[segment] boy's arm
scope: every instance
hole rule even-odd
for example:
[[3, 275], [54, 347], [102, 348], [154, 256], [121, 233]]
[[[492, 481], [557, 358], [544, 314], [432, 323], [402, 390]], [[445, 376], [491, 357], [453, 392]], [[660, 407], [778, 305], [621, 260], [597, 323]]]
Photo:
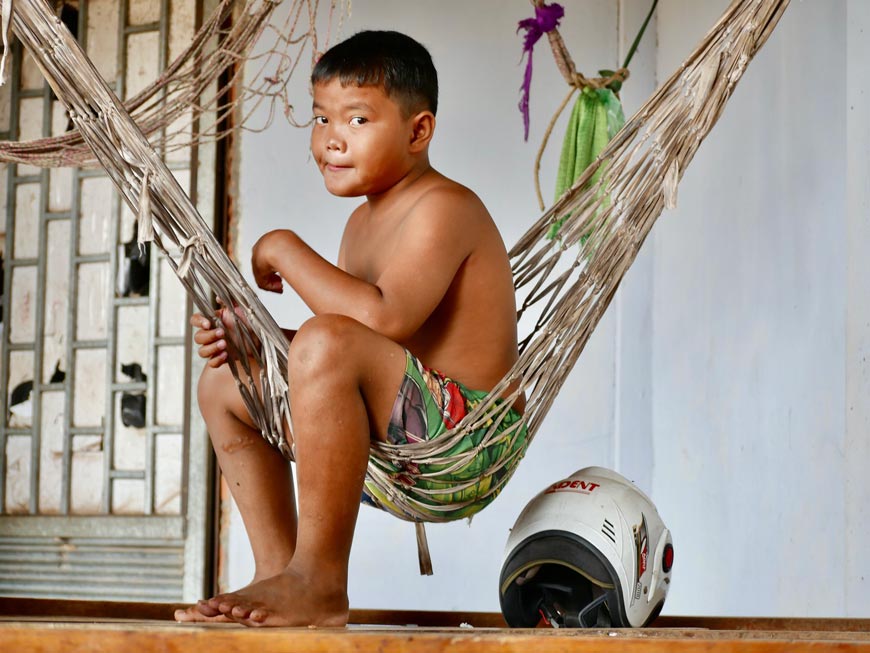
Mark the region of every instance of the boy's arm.
[[475, 214], [485, 210], [479, 201], [457, 196], [469, 192], [449, 190], [431, 194], [422, 200], [401, 225], [401, 238], [381, 276], [373, 284], [358, 278], [329, 263], [292, 232], [283, 230], [270, 232], [255, 245], [253, 257], [254, 275], [258, 286], [281, 293], [281, 280], [286, 281], [315, 314], [334, 313], [349, 316], [398, 342], [414, 334], [444, 297], [460, 266], [470, 253], [478, 238], [479, 220]]

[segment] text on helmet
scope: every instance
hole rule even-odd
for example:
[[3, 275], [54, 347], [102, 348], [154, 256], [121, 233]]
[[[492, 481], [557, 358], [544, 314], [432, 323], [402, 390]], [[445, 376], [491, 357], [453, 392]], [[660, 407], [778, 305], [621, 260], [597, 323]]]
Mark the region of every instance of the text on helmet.
[[563, 491], [571, 491], [585, 493], [587, 494], [593, 492], [596, 488], [600, 487], [600, 484], [581, 480], [565, 480], [554, 484], [546, 490], [546, 494]]

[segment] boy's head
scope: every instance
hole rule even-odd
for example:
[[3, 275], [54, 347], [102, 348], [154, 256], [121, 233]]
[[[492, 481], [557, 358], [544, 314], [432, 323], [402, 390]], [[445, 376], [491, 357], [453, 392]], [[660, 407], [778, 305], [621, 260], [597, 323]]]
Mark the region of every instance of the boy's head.
[[338, 79], [342, 86], [380, 86], [388, 96], [399, 105], [405, 115], [409, 116], [422, 111], [430, 111], [433, 115], [437, 112], [438, 90], [437, 74], [429, 52], [419, 43], [406, 35], [393, 31], [363, 31], [332, 47], [322, 56], [313, 69], [311, 81], [315, 85]]

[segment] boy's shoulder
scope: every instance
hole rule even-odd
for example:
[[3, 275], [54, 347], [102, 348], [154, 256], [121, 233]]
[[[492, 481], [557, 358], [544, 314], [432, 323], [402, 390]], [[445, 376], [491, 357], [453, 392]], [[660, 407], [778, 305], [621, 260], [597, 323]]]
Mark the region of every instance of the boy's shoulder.
[[473, 190], [458, 182], [436, 172], [437, 175], [428, 181], [418, 192], [409, 213], [424, 216], [438, 216], [438, 219], [447, 221], [460, 220], [466, 222], [477, 219], [491, 222], [491, 217], [482, 200]]
[[427, 188], [415, 198], [401, 219], [400, 228], [403, 236], [421, 242], [428, 242], [435, 247], [446, 246], [471, 250], [476, 249], [483, 236], [491, 232], [489, 228], [493, 223], [492, 219], [481, 199], [470, 189], [457, 182], [443, 178]]
[[[465, 186], [440, 174], [439, 177], [428, 184], [420, 191], [409, 212], [420, 211], [436, 211], [442, 214], [442, 209], [451, 209], [462, 212], [471, 210], [486, 212], [485, 206], [476, 193]], [[452, 210], [445, 213], [452, 214]]]
[[[430, 178], [414, 184], [403, 190], [396, 205], [400, 208], [390, 219], [397, 226], [408, 227], [417, 224], [427, 224], [435, 228], [438, 224], [447, 226], [456, 221], [462, 221], [467, 224], [469, 220], [482, 219], [490, 222], [491, 218], [481, 199], [469, 188], [436, 172]], [[348, 225], [368, 219], [373, 213], [370, 203], [366, 201], [351, 214]]]

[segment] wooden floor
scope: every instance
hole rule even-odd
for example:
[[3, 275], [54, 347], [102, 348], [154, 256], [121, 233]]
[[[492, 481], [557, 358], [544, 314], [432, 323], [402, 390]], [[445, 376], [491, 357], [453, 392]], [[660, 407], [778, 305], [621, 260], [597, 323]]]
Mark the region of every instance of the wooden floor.
[[398, 652], [431, 653], [471, 651], [484, 653], [510, 651], [526, 653], [693, 652], [775, 652], [870, 651], [870, 619], [781, 619], [694, 617], [661, 617], [651, 628], [631, 630], [602, 630], [508, 629], [499, 614], [434, 612], [354, 610], [351, 614], [352, 625], [345, 629], [249, 629], [232, 625], [192, 626], [171, 622], [174, 605], [158, 604], [89, 602], [0, 598], [0, 652], [55, 652], [128, 653], [147, 651], [171, 653], [275, 653]]

